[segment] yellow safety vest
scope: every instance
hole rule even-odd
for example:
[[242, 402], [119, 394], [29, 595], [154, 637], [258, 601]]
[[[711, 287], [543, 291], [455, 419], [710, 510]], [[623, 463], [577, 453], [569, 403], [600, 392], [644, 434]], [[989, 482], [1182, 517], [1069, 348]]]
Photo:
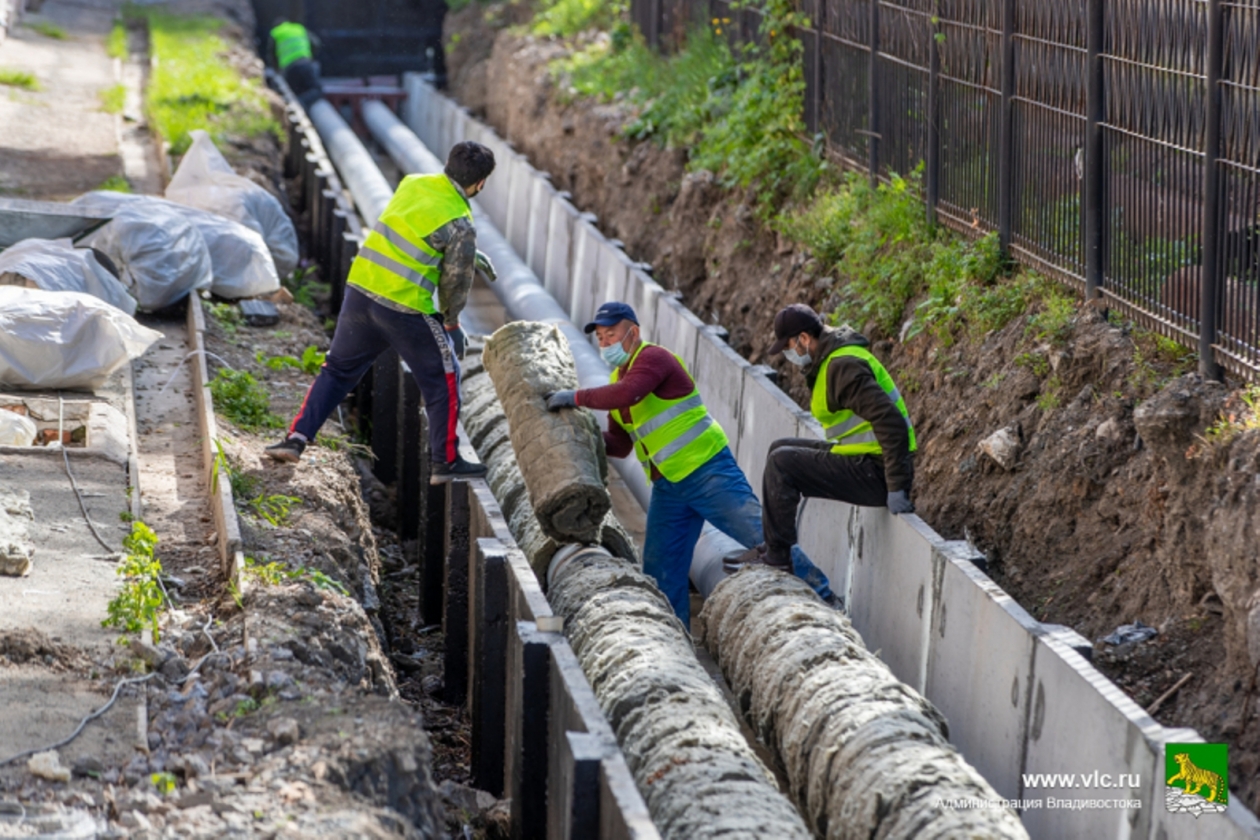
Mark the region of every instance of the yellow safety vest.
[[[664, 478], [672, 482], [683, 480], [728, 445], [728, 439], [722, 428], [708, 413], [697, 390], [693, 389], [691, 393], [679, 399], [667, 400], [649, 394], [641, 401], [629, 407], [630, 423], [623, 422], [615, 409], [608, 415], [627, 431], [634, 442], [635, 453], [651, 480], [653, 463]], [[643, 341], [624, 369], [628, 371], [644, 348], [655, 345]], [[621, 368], [617, 368], [610, 377], [612, 383], [619, 381]], [[686, 371], [685, 363], [675, 356]]]
[[905, 402], [890, 375], [877, 358], [863, 347], [852, 345], [839, 348], [831, 353], [820, 367], [814, 383], [810, 408], [812, 415], [823, 425], [826, 439], [837, 441], [831, 449], [831, 453], [848, 455], [869, 454], [882, 455], [882, 449], [875, 435], [871, 424], [850, 410], [831, 412], [827, 406], [827, 370], [832, 361], [841, 356], [855, 357], [866, 361], [874, 373], [878, 383], [884, 391], [894, 402], [905, 420], [909, 433], [909, 448], [912, 453], [917, 450], [916, 436]]
[[410, 175], [404, 178], [385, 209], [368, 234], [351, 266], [347, 282], [377, 296], [426, 314], [434, 314], [437, 310], [434, 297], [440, 284], [443, 255], [425, 240], [430, 234], [458, 217], [473, 218], [468, 201], [445, 174], [432, 175]]
[[312, 57], [311, 45], [306, 28], [300, 23], [286, 22], [272, 29], [270, 34], [275, 44], [277, 65], [282, 70], [299, 59], [308, 59]]

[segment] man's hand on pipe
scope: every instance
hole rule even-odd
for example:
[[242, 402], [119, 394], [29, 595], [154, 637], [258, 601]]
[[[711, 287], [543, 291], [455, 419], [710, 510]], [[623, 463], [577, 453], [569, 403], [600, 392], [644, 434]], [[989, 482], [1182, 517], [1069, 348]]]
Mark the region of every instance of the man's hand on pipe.
[[563, 408], [571, 408], [576, 406], [576, 390], [563, 390], [545, 394], [546, 404], [547, 409], [551, 411], [557, 411]]

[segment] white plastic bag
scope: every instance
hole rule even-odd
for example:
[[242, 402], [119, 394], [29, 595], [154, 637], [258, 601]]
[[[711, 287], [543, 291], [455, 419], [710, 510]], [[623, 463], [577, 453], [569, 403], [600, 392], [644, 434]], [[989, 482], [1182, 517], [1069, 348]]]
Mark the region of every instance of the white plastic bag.
[[38, 431], [35, 423], [27, 417], [5, 409], [0, 409], [0, 446], [31, 446]]
[[164, 217], [171, 213], [177, 214], [193, 224], [203, 238], [211, 261], [213, 278], [210, 288], [214, 294], [227, 298], [240, 298], [272, 293], [280, 289], [280, 281], [262, 237], [249, 227], [210, 212], [152, 196], [127, 195], [114, 193], [92, 193], [82, 198], [97, 207], [112, 201], [115, 207], [151, 207], [153, 215]]
[[162, 337], [162, 333], [143, 327], [131, 317], [94, 296], [76, 292], [51, 292], [14, 286], [2, 286], [0, 290], [0, 387], [95, 390], [121, 365], [144, 354], [151, 345]]
[[136, 303], [119, 280], [100, 264], [91, 250], [74, 248], [71, 239], [48, 240], [27, 238], [0, 253], [0, 285], [30, 285], [48, 291], [73, 291], [91, 294], [115, 306], [129, 315], [135, 314]]
[[291, 220], [278, 200], [263, 188], [244, 177], [236, 174], [205, 131], [191, 131], [193, 142], [181, 161], [165, 193], [168, 199], [217, 214], [244, 224], [260, 234], [271, 254], [278, 276], [285, 277], [297, 267], [299, 256], [297, 235]]
[[140, 310], [151, 311], [161, 309], [182, 300], [189, 293], [210, 286], [213, 278], [211, 259], [202, 233], [178, 209], [165, 202], [115, 192], [99, 191], [86, 194], [74, 200], [73, 204], [113, 216], [112, 220], [92, 235], [90, 242], [109, 256], [117, 265]]

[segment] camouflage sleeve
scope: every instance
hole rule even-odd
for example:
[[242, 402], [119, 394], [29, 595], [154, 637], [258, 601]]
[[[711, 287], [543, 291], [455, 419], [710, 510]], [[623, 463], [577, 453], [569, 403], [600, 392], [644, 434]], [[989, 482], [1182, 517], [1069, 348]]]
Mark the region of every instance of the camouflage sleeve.
[[465, 306], [474, 276], [476, 245], [476, 230], [470, 219], [457, 218], [430, 234], [427, 240], [432, 247], [444, 254], [441, 270], [441, 279], [439, 287], [439, 302], [446, 325], [450, 326], [458, 323], [459, 316]]

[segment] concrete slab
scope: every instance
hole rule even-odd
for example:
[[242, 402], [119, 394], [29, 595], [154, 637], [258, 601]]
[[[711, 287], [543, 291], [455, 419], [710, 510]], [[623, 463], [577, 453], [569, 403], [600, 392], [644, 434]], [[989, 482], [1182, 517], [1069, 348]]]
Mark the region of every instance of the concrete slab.
[[656, 313], [656, 341], [684, 359], [689, 368], [693, 369], [699, 336], [705, 325], [673, 296], [665, 294], [658, 298]]
[[523, 256], [527, 251], [532, 192], [536, 180], [535, 171], [523, 156], [513, 155], [510, 172], [508, 206], [506, 225], [502, 231], [516, 253]]
[[638, 316], [642, 335], [655, 342], [657, 320], [656, 313], [658, 299], [666, 293], [662, 287], [641, 269], [635, 268], [630, 271], [625, 294], [625, 302], [632, 306]]
[[596, 282], [593, 298], [596, 308], [606, 302], [611, 301], [625, 302], [626, 293], [628, 285], [631, 262], [622, 249], [614, 245], [610, 242], [606, 242], [599, 252]]
[[701, 330], [699, 334], [693, 363], [689, 367], [710, 415], [722, 426], [731, 442], [731, 449], [735, 452], [740, 432], [740, 407], [745, 381], [745, 372], [751, 366], [722, 340], [712, 327]]
[[798, 423], [796, 436], [803, 438], [818, 440], [826, 440], [823, 426], [806, 411], [800, 416]]
[[652, 821], [645, 803], [636, 786], [623, 755], [618, 752], [603, 759], [600, 769], [600, 823], [598, 836], [604, 840], [657, 840], [661, 836]]
[[735, 452], [737, 459], [757, 494], [761, 496], [762, 478], [770, 445], [776, 440], [786, 437], [793, 437], [803, 411], [773, 383], [759, 366], [749, 365], [743, 369], [744, 382], [740, 405], [740, 420]]
[[538, 278], [542, 278], [545, 274], [546, 255], [550, 233], [551, 207], [557, 192], [545, 177], [539, 177], [533, 181], [530, 201], [524, 258], [526, 263]]
[[929, 649], [921, 691], [947, 716], [951, 741], [1004, 798], [1019, 797], [1022, 756], [1027, 720], [1027, 698], [1033, 646], [1040, 624], [969, 560], [974, 553], [965, 542], [948, 544], [934, 551], [936, 567], [931, 591], [915, 597], [916, 610], [931, 609]]
[[[1029, 716], [1022, 799], [1041, 799], [1047, 807], [1025, 809], [1021, 816], [1032, 837], [1076, 837], [1121, 838], [1150, 836], [1151, 813], [1164, 804], [1151, 798], [1151, 779], [1161, 771], [1150, 743], [1161, 738], [1162, 728], [1127, 696], [1069, 647], [1054, 639], [1042, 637], [1034, 642], [1033, 677], [1028, 698]], [[1140, 807], [1088, 808], [1084, 805], [1049, 807], [1051, 798], [1057, 802], [1091, 800], [1140, 800]], [[1030, 779], [1035, 774], [1074, 774], [1073, 786], [1064, 785], [1062, 780]], [[1094, 781], [1081, 778], [1097, 772], [1101, 775]]]
[[[884, 508], [853, 508], [848, 520], [850, 555], [847, 586], [844, 579], [832, 578], [832, 585], [841, 584], [839, 591], [847, 591], [846, 603], [854, 625], [871, 651], [876, 651], [899, 679], [918, 689], [925, 669], [933, 582], [934, 551], [946, 543], [915, 515], [893, 516]], [[835, 534], [834, 522], [828, 530]], [[921, 597], [923, 601], [922, 609], [917, 608]]]
[[602, 234], [588, 221], [584, 219], [574, 227], [573, 256], [571, 267], [569, 301], [559, 301], [569, 314], [571, 321], [580, 326], [590, 321], [598, 305], [597, 300], [599, 255], [606, 241]]
[[557, 194], [553, 197], [549, 211], [548, 238], [544, 262], [544, 270], [539, 276], [542, 280], [546, 290], [564, 307], [570, 298], [570, 290], [572, 243], [575, 227], [579, 222], [580, 213], [572, 204]]
[[[849, 600], [848, 587], [850, 567], [854, 547], [850, 545], [849, 530], [845, 525], [851, 517], [856, 515], [857, 508], [840, 502], [814, 498], [805, 500], [798, 512], [797, 523], [799, 545], [817, 567], [828, 576], [834, 592], [844, 596], [847, 604]], [[760, 494], [760, 485], [754, 485], [754, 489]]]

